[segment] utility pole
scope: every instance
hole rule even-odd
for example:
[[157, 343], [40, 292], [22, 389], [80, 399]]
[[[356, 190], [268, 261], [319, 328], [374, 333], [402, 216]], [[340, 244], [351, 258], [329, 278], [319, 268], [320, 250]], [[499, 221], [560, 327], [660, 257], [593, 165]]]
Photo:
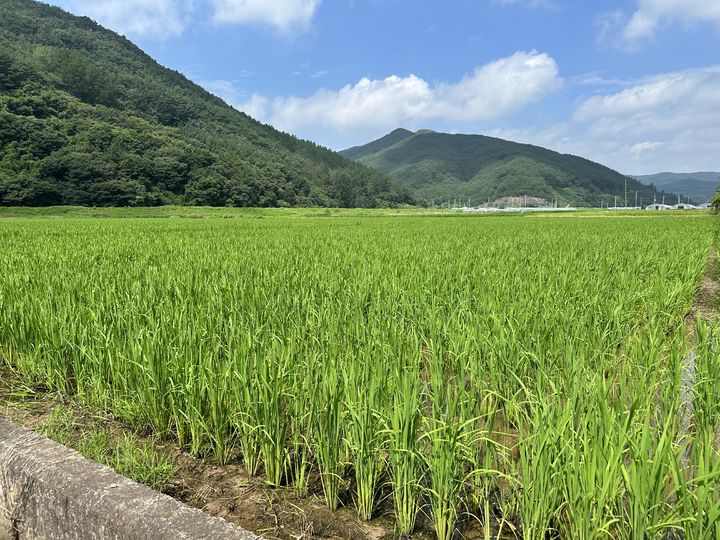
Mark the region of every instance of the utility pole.
[[626, 209], [627, 207], [627, 176], [625, 179], [625, 190], [624, 205]]
[[617, 196], [615, 196], [614, 199], [614, 209], [618, 208], [617, 207]]

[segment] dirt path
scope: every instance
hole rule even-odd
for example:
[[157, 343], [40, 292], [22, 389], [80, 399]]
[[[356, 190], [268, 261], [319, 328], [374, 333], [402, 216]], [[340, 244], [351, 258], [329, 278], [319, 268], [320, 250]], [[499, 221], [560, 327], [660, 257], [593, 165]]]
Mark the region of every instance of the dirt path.
[[[683, 364], [681, 377], [680, 402], [681, 429], [683, 434], [687, 434], [693, 429], [694, 401], [693, 387], [696, 377], [695, 329], [698, 321], [702, 319], [709, 322], [717, 319], [720, 313], [718, 306], [720, 291], [720, 277], [718, 273], [718, 253], [714, 246], [710, 249], [709, 258], [693, 303], [686, 317], [686, 332], [685, 337], [689, 353]], [[689, 457], [689, 447], [685, 459]]]

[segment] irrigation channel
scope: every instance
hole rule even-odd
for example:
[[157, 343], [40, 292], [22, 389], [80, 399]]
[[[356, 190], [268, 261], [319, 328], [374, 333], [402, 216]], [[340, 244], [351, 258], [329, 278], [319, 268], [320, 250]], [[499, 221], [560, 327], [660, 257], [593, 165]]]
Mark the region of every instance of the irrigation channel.
[[[286, 218], [275, 216], [223, 220], [21, 219], [0, 221], [0, 348], [7, 368], [30, 394], [50, 389], [66, 408], [48, 407], [37, 426], [59, 438], [68, 426], [70, 442], [93, 452], [104, 443], [113, 461], [127, 465], [137, 448], [173, 449], [150, 459], [155, 481], [182, 494], [183, 484], [211, 486], [226, 503], [213, 510], [254, 531], [285, 539], [303, 534], [323, 538], [414, 536], [541, 539], [654, 538], [681, 533], [686, 539], [715, 538], [720, 534], [720, 460], [715, 441], [720, 415], [720, 357], [712, 346], [718, 333], [696, 293], [717, 272], [707, 265], [715, 224], [709, 216], [649, 214], [645, 216], [506, 215], [502, 216]], [[87, 437], [96, 427], [80, 410], [104, 417], [100, 436]], [[247, 509], [252, 502], [255, 512], [277, 517], [275, 525], [254, 521]], [[290, 526], [282, 522], [290, 507], [299, 509]], [[688, 335], [695, 335], [694, 359], [688, 359]], [[126, 444], [113, 430], [131, 430]], [[702, 296], [701, 300], [714, 310], [716, 299]]]
[[[708, 258], [708, 262], [692, 306], [687, 316], [688, 322], [687, 334], [689, 351], [682, 366], [682, 384], [680, 392], [680, 401], [681, 433], [687, 437], [693, 429], [695, 392], [693, 388], [697, 381], [697, 371], [696, 362], [698, 356], [696, 350], [697, 346], [702, 346], [702, 339], [698, 339], [695, 332], [698, 322], [709, 323], [717, 319], [720, 300], [720, 276], [718, 272], [717, 249], [712, 246]], [[683, 455], [683, 464], [689, 467], [689, 457], [690, 447], [688, 447]], [[717, 340], [713, 339], [709, 345], [713, 354], [717, 354], [718, 344]], [[716, 430], [716, 441], [720, 441], [720, 423]]]

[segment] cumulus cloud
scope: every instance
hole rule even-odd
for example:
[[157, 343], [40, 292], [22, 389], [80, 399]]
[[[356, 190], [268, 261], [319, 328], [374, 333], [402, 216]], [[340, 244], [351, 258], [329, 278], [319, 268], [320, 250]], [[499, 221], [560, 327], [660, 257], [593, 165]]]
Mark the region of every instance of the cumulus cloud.
[[149, 35], [165, 38], [182, 34], [186, 27], [188, 13], [192, 5], [191, 0], [154, 0], [150, 2], [143, 0], [60, 0], [53, 3], [75, 13], [87, 16], [99, 22], [109, 28], [125, 35]]
[[105, 26], [126, 35], [147, 36], [163, 39], [181, 35], [191, 22], [203, 22], [209, 18], [217, 24], [258, 24], [271, 26], [285, 32], [308, 29], [322, 0], [120, 0], [50, 0], [52, 3], [79, 15], [85, 15], [98, 21]]
[[695, 70], [661, 75], [651, 78], [646, 82], [639, 83], [614, 94], [593, 96], [582, 103], [575, 112], [575, 119], [584, 120], [609, 116], [633, 115], [646, 111], [656, 110], [665, 105], [672, 105], [692, 98], [692, 94], [705, 83], [719, 74], [717, 68], [709, 68], [705, 70]]
[[661, 74], [629, 84], [626, 88], [589, 97], [579, 103], [570, 122], [546, 129], [499, 131], [496, 135], [550, 147], [560, 151], [585, 156], [628, 174], [644, 174], [663, 170], [684, 171], [720, 169], [720, 66], [709, 67]]
[[283, 31], [287, 31], [296, 28], [306, 28], [312, 20], [322, 0], [210, 0], [214, 9], [213, 18], [215, 22], [224, 24], [231, 23], [258, 23], [270, 25]]
[[338, 90], [323, 89], [308, 97], [278, 97], [271, 100], [257, 95], [247, 102], [237, 106], [247, 112], [265, 112], [259, 117], [284, 130], [303, 133], [306, 128], [324, 127], [339, 132], [360, 131], [361, 133], [378, 135], [389, 129], [402, 125], [412, 125], [433, 120], [465, 123], [491, 120], [510, 114], [560, 88], [562, 83], [556, 62], [548, 54], [533, 52], [516, 52], [511, 56], [494, 61], [478, 68], [473, 73], [454, 83], [431, 83], [415, 75], [403, 77], [394, 75], [381, 79], [364, 78], [355, 84], [345, 86]]
[[598, 20], [601, 41], [610, 42], [630, 47], [636, 47], [645, 41], [654, 37], [659, 30], [674, 22], [689, 24], [700, 22], [713, 23], [720, 27], [720, 3], [716, 0], [637, 0], [637, 9], [628, 16], [622, 10], [602, 14]]

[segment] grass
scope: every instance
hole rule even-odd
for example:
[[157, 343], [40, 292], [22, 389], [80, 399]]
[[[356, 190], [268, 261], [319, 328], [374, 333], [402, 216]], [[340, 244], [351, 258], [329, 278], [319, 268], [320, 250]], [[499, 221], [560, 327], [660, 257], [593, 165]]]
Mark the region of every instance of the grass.
[[[329, 508], [351, 504], [362, 519], [372, 519], [387, 496], [392, 502], [398, 535], [411, 535], [424, 511], [439, 539], [448, 540], [470, 523], [483, 523], [487, 538], [491, 529], [518, 530], [524, 538], [649, 538], [679, 531], [697, 539], [711, 530], [720, 459], [712, 441], [719, 420], [714, 327], [699, 325], [696, 400], [692, 431], [683, 433], [679, 416], [682, 366], [687, 350], [684, 324], [713, 240], [711, 219], [699, 215], [619, 216], [597, 213], [569, 216], [433, 217], [341, 214], [327, 220], [308, 211], [300, 217], [260, 211], [264, 219], [5, 219], [0, 229], [0, 350], [12, 351], [5, 360], [35, 386], [49, 388], [106, 411], [136, 427], [176, 441], [193, 454], [223, 464], [239, 451], [248, 472], [262, 475], [270, 486], [292, 485], [301, 497], [319, 487]], [[138, 440], [105, 440], [102, 432], [89, 435], [83, 446], [121, 467], [163, 471], [166, 465], [149, 457]], [[59, 414], [56, 422], [59, 435], [72, 419]]]
[[87, 458], [110, 467], [120, 474], [159, 491], [167, 489], [177, 471], [177, 467], [169, 456], [155, 449], [158, 442], [157, 438], [140, 438], [128, 432], [119, 433], [109, 428], [96, 425], [87, 426], [87, 422], [83, 421], [72, 407], [60, 405], [55, 407], [48, 418], [40, 424], [38, 430], [47, 437], [66, 446], [71, 446]]

